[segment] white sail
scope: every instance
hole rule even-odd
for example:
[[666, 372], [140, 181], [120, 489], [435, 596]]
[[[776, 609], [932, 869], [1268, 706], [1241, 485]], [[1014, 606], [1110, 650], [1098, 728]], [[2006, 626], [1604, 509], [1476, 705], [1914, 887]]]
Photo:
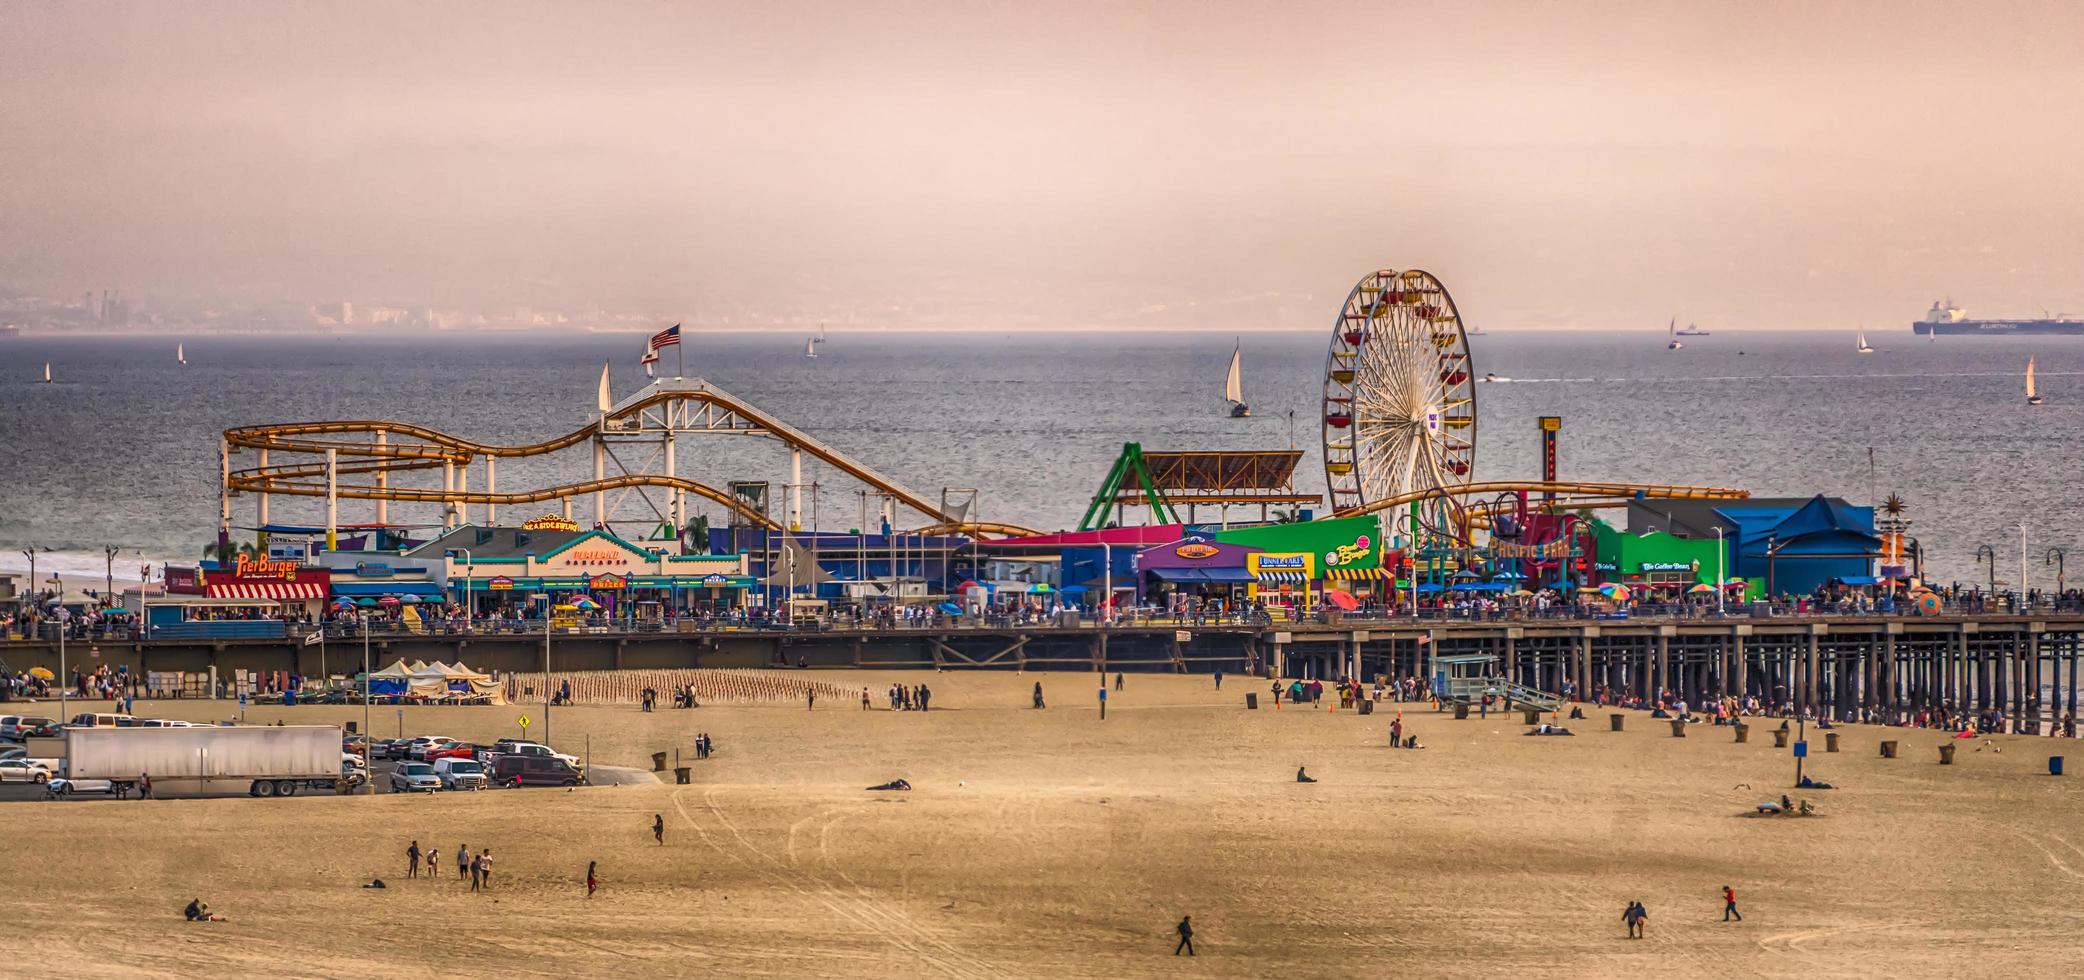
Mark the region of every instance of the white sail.
[[599, 382], [597, 401], [599, 411], [605, 414], [613, 408], [613, 402], [611, 392], [609, 364], [605, 361]]
[[51, 362], [46, 362], [43, 369], [43, 379], [45, 383], [50, 383], [52, 380]]
[[2025, 374], [2025, 389], [2027, 397], [2031, 400], [2037, 397], [2037, 390], [2035, 378], [2035, 365], [2034, 358], [2030, 355]]
[[1872, 352], [1873, 348], [1869, 345], [1864, 336], [1864, 331], [1859, 331], [1856, 336], [1856, 352], [1863, 353]]
[[808, 358], [813, 358], [818, 356], [816, 352], [816, 345], [817, 341], [815, 337], [807, 339], [804, 356]]
[[1234, 350], [1233, 357], [1228, 368], [1225, 384], [1225, 398], [1232, 403], [1243, 403], [1241, 377], [1241, 345]]
[[184, 365], [186, 364], [185, 353], [185, 345], [177, 342], [177, 363]]

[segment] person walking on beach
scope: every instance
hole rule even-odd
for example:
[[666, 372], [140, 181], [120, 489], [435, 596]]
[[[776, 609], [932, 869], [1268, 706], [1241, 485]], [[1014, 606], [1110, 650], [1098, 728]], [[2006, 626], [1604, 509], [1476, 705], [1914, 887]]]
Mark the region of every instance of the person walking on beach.
[[1743, 918], [1737, 907], [1733, 889], [1727, 883], [1722, 890], [1725, 903], [1724, 922], [1731, 921], [1733, 916], [1736, 921], [1741, 922]]
[[471, 884], [469, 889], [473, 892], [481, 891], [483, 880], [481, 859], [476, 855], [472, 855], [469, 865], [469, 871]]
[[1179, 955], [1182, 949], [1191, 957], [1195, 955], [1192, 942], [1193, 930], [1191, 924], [1191, 915], [1186, 915], [1175, 928], [1179, 938], [1179, 942], [1175, 949], [1175, 956]]
[[807, 710], [814, 710], [815, 702], [815, 689], [810, 689], [806, 691], [807, 695]]
[[1118, 671], [1117, 676], [1115, 680], [1114, 689], [1118, 692], [1123, 690], [1125, 679], [1125, 673]]
[[455, 850], [457, 873], [459, 880], [469, 874], [470, 864], [470, 853], [464, 845], [459, 844]]
[[1214, 672], [1214, 685], [1216, 690], [1220, 691], [1222, 687], [1223, 673], [1220, 669]]
[[597, 862], [590, 861], [585, 880], [586, 898], [590, 900], [593, 896], [598, 887], [598, 880], [596, 874]]
[[861, 706], [864, 711], [870, 710], [871, 701], [868, 688], [864, 687], [861, 693]]
[[480, 852], [478, 859], [478, 876], [482, 890], [489, 890], [489, 879], [492, 867], [492, 860], [490, 856], [489, 847]]
[[655, 814], [654, 823], [652, 829], [656, 840], [659, 845], [663, 846], [663, 834], [665, 827], [662, 814]]
[[152, 784], [148, 773], [141, 773], [139, 787], [141, 800], [148, 800], [152, 798]]
[[430, 879], [437, 877], [440, 865], [438, 847], [433, 847], [426, 852], [425, 861]]
[[1038, 709], [1042, 709], [1045, 705], [1042, 684], [1038, 681], [1034, 684], [1033, 693], [1033, 708]]
[[1647, 915], [1647, 909], [1638, 901], [1631, 901], [1625, 910], [1622, 917], [1626, 925], [1629, 938], [1636, 939], [1642, 938], [1646, 927]]
[[421, 858], [421, 851], [415, 839], [410, 844], [406, 852], [409, 860], [409, 877], [417, 877]]

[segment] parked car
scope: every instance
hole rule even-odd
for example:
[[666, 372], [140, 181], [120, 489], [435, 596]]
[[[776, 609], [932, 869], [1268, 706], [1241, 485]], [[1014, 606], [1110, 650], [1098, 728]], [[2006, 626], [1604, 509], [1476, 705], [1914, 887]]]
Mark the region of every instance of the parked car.
[[510, 787], [533, 786], [574, 786], [584, 781], [583, 772], [560, 757], [511, 753], [501, 755], [495, 760], [493, 778], [499, 784]]
[[477, 761], [480, 747], [468, 743], [456, 742], [430, 748], [423, 753], [423, 760], [431, 763], [450, 758], [457, 758]]
[[68, 727], [133, 727], [137, 719], [132, 715], [113, 713], [82, 713], [77, 715], [68, 723]]
[[394, 792], [434, 792], [441, 788], [441, 781], [435, 774], [433, 766], [422, 762], [404, 762], [394, 768], [390, 778], [391, 787]]
[[496, 760], [497, 756], [510, 755], [556, 758], [564, 761], [576, 769], [581, 761], [575, 756], [555, 752], [548, 747], [539, 743], [510, 739], [501, 739], [495, 743], [491, 756]]
[[25, 758], [27, 754], [27, 749], [23, 747], [17, 746], [0, 750], [0, 760]]
[[115, 788], [113, 781], [103, 779], [73, 779], [62, 777], [53, 777], [45, 784], [47, 797], [64, 797], [79, 794], [114, 794]]
[[0, 782], [19, 782], [48, 783], [52, 777], [50, 769], [42, 763], [24, 758], [0, 759]]
[[6, 715], [0, 717], [0, 740], [23, 741], [30, 737], [48, 737], [56, 732], [57, 722], [53, 718], [37, 716]]
[[486, 787], [487, 778], [484, 766], [473, 759], [456, 757], [445, 757], [433, 762], [434, 772], [445, 790], [478, 790]]
[[377, 742], [378, 750], [375, 754], [377, 758], [390, 759], [399, 759], [404, 757], [405, 750], [410, 740], [404, 739], [393, 739]]
[[429, 749], [456, 743], [455, 739], [443, 736], [421, 736], [411, 740], [408, 746], [406, 757], [418, 761], [426, 761], [425, 754]]

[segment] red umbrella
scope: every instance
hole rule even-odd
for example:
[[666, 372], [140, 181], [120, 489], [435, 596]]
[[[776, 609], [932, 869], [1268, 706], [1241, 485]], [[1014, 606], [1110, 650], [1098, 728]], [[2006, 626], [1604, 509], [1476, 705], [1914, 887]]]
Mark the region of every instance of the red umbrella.
[[380, 597], [377, 601], [378, 605], [384, 607], [395, 607], [400, 605], [400, 599], [394, 595], [387, 595]]
[[1341, 590], [1329, 589], [1324, 592], [1325, 598], [1333, 604], [1346, 611], [1356, 610], [1360, 604], [1359, 600], [1349, 593]]

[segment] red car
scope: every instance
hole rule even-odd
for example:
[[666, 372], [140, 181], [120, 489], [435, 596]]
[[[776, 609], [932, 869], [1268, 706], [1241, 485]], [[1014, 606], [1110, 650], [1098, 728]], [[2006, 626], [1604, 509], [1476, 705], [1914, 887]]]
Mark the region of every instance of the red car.
[[443, 758], [457, 758], [469, 760], [477, 759], [480, 748], [474, 745], [462, 743], [458, 743], [438, 748], [430, 749], [425, 752], [425, 761], [430, 763]]

